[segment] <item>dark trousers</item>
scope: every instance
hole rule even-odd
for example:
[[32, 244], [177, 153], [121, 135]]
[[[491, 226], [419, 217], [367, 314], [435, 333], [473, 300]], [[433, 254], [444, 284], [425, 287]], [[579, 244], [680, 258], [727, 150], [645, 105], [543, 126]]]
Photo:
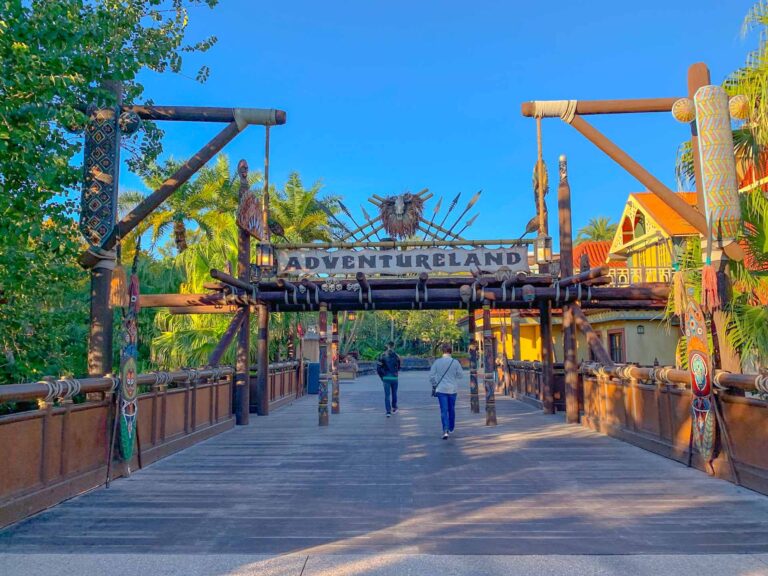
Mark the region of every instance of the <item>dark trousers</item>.
[[455, 406], [457, 394], [450, 394], [439, 392], [436, 393], [439, 402], [441, 415], [442, 427], [444, 432], [453, 432], [455, 425]]
[[382, 378], [385, 397], [385, 404], [386, 412], [390, 414], [393, 409], [396, 410], [398, 407], [397, 399], [398, 381], [397, 376], [385, 376]]

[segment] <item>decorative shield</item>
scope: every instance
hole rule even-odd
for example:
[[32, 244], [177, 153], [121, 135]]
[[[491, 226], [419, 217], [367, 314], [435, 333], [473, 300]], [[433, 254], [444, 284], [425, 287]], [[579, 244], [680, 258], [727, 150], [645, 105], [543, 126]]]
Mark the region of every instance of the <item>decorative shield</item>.
[[711, 462], [715, 456], [717, 426], [716, 417], [712, 405], [712, 370], [709, 352], [707, 327], [701, 307], [692, 298], [687, 301], [685, 317], [685, 330], [687, 342], [688, 364], [693, 399], [691, 409], [693, 441], [702, 458], [707, 462]]
[[123, 359], [121, 370], [119, 427], [120, 433], [120, 453], [124, 461], [129, 461], [133, 455], [136, 433], [136, 422], [138, 402], [137, 398], [138, 394], [136, 362], [134, 357], [128, 356]]

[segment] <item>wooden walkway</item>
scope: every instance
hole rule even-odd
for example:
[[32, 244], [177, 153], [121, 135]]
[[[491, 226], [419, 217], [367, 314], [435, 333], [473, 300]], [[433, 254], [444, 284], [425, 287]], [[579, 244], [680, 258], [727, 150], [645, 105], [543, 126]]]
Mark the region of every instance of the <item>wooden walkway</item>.
[[566, 555], [768, 553], [768, 498], [581, 427], [565, 425], [561, 416], [546, 416], [525, 404], [505, 398], [498, 399], [498, 427], [485, 427], [483, 415], [470, 414], [466, 392], [459, 397], [457, 432], [449, 441], [441, 441], [438, 410], [423, 373], [406, 373], [401, 380], [400, 413], [388, 419], [384, 416], [382, 391], [378, 379], [370, 376], [342, 385], [342, 415], [332, 415], [329, 428], [317, 427], [316, 396], [307, 397], [264, 418], [253, 418], [251, 427], [238, 428], [157, 463], [122, 480], [69, 501], [0, 532], [0, 553], [305, 554]]

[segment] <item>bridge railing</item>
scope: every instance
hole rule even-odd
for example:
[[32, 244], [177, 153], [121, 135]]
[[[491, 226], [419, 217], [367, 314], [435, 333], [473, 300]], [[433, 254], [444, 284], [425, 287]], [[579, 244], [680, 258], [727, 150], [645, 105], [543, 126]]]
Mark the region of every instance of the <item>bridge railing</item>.
[[[271, 411], [298, 398], [306, 394], [306, 365], [297, 361], [283, 361], [269, 364], [268, 386], [270, 409]], [[251, 379], [255, 381], [258, 374], [258, 368], [255, 367], [251, 369]]]
[[[689, 372], [671, 367], [641, 367], [633, 365], [618, 365], [611, 367], [585, 362], [580, 367], [583, 395], [580, 399], [583, 425], [683, 463], [688, 463], [691, 428], [691, 393]], [[718, 441], [719, 451], [710, 468], [693, 449], [692, 465], [723, 479], [738, 483], [756, 491], [768, 494], [768, 403], [768, 375], [738, 374], [719, 371], [714, 374], [714, 389], [722, 414], [726, 435], [720, 431]], [[537, 362], [509, 362], [511, 389], [517, 398], [541, 401], [541, 364]]]
[[[109, 445], [115, 411], [115, 380], [110, 377], [42, 381], [37, 383], [0, 386], [0, 402], [38, 402], [28, 410], [0, 416], [0, 462], [4, 462], [0, 480], [0, 526], [6, 525], [82, 492], [103, 484], [106, 480]], [[142, 392], [138, 397], [137, 449], [131, 462], [113, 462], [111, 477], [121, 476], [138, 467], [140, 451], [141, 464], [145, 465], [232, 427], [232, 367], [140, 374], [137, 379]], [[84, 397], [86, 401], [74, 403]]]
[[[543, 401], [542, 370], [541, 361], [507, 361], [509, 384], [509, 393], [516, 398], [525, 401], [538, 407], [542, 407]], [[564, 363], [554, 363], [553, 397], [556, 410], [564, 410]]]

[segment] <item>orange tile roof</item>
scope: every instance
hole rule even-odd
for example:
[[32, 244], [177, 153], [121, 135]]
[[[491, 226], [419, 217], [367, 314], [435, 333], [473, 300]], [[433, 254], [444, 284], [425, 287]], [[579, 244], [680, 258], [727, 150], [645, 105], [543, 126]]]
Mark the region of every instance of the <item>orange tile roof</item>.
[[573, 247], [573, 261], [574, 269], [578, 270], [581, 258], [583, 254], [587, 254], [589, 258], [590, 266], [595, 267], [607, 263], [610, 268], [626, 268], [626, 263], [619, 261], [608, 261], [608, 257], [612, 241], [585, 241]]
[[[682, 218], [675, 212], [660, 198], [654, 194], [648, 191], [639, 193], [632, 193], [630, 196], [635, 198], [638, 203], [670, 236], [691, 235], [699, 234], [698, 232], [692, 225]], [[695, 207], [697, 203], [697, 194], [694, 192], [678, 192], [677, 195], [690, 205]]]

